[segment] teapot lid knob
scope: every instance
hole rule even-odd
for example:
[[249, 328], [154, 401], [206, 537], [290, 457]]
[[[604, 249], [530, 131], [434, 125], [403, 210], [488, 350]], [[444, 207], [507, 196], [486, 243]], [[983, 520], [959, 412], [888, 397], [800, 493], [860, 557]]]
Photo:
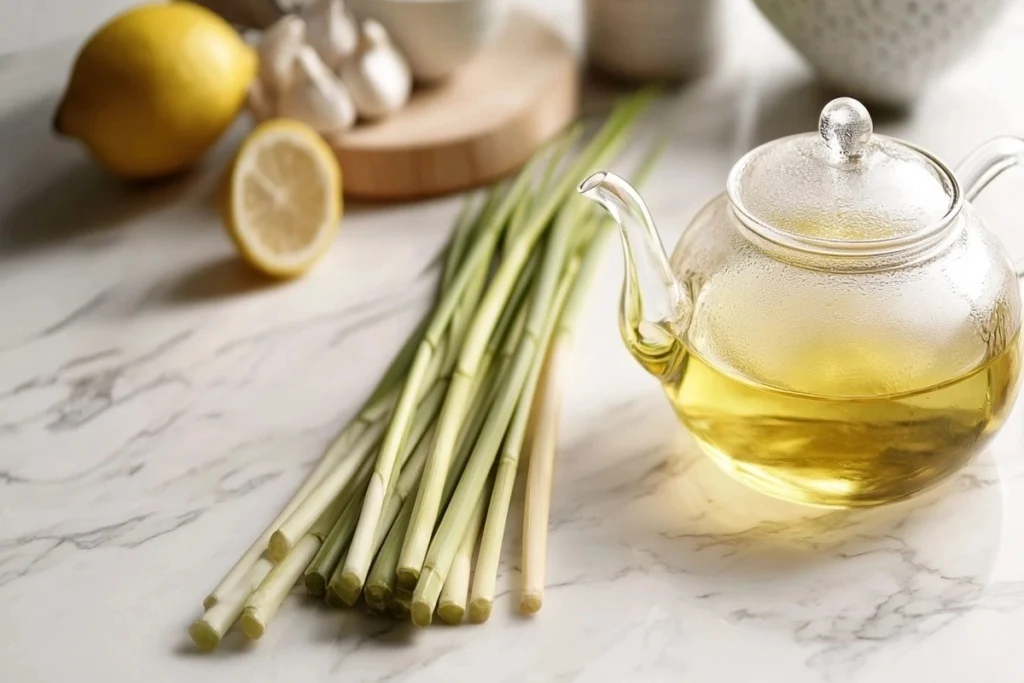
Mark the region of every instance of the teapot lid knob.
[[818, 130], [823, 141], [834, 157], [841, 162], [853, 161], [860, 158], [873, 133], [873, 125], [870, 115], [864, 105], [852, 98], [843, 97], [832, 100], [824, 107], [820, 115]]

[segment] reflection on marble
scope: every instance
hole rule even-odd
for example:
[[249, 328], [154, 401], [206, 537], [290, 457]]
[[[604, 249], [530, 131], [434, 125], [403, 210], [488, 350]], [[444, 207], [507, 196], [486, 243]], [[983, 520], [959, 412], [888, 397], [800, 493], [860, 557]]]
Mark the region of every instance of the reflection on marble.
[[[129, 192], [95, 170], [78, 149], [50, 138], [44, 126], [72, 52], [62, 47], [0, 61], [0, 495], [0, 681], [229, 681], [577, 681], [960, 682], [1019, 683], [1024, 675], [1019, 637], [1024, 615], [1024, 402], [983, 456], [939, 489], [897, 506], [851, 513], [785, 505], [744, 489], [697, 453], [651, 380], [629, 359], [614, 333], [619, 254], [609, 253], [585, 316], [567, 401], [554, 500], [548, 597], [543, 612], [529, 620], [515, 614], [520, 514], [512, 512], [495, 613], [488, 625], [421, 630], [352, 612], [334, 612], [296, 595], [286, 603], [263, 641], [252, 647], [233, 637], [213, 657], [194, 654], [184, 632], [204, 596], [286, 498], [334, 432], [351, 416], [425, 307], [437, 274], [435, 260], [459, 200], [450, 199], [384, 208], [349, 206], [340, 242], [310, 277], [294, 283], [270, 285], [237, 266], [212, 206], [216, 178], [246, 125], [241, 123], [199, 172], [168, 185]], [[690, 216], [721, 187], [731, 162], [757, 140], [798, 125], [824, 95], [806, 84], [806, 72], [744, 3], [731, 3], [746, 36], [720, 76], [681, 91], [660, 113], [675, 118], [671, 144], [646, 196], [667, 240], [674, 241]], [[879, 125], [954, 159], [979, 140], [1013, 129], [1024, 91], [991, 77], [992, 65], [1024, 61], [1024, 10], [1016, 10], [979, 55], [938, 89], [914, 117]], [[1007, 181], [980, 203], [995, 227], [1014, 218], [1019, 196]]]

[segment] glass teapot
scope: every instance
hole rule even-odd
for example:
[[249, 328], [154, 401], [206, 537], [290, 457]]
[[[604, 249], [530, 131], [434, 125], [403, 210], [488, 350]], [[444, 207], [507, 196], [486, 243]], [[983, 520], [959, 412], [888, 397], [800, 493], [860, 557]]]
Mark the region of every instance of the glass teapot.
[[839, 507], [870, 506], [906, 498], [943, 480], [974, 457], [1006, 419], [1020, 384], [1021, 299], [1015, 269], [999, 240], [984, 225], [969, 202], [1000, 172], [1024, 161], [1024, 138], [997, 138], [971, 152], [955, 173], [931, 154], [905, 142], [873, 133], [870, 115], [858, 101], [840, 97], [821, 112], [818, 131], [770, 141], [748, 153], [732, 168], [725, 192], [703, 207], [668, 258], [647, 208], [633, 187], [612, 173], [597, 173], [580, 184], [581, 194], [600, 203], [619, 224], [626, 264], [620, 323], [623, 339], [636, 359], [661, 381], [678, 415], [705, 452], [731, 475], [772, 496], [803, 503]]

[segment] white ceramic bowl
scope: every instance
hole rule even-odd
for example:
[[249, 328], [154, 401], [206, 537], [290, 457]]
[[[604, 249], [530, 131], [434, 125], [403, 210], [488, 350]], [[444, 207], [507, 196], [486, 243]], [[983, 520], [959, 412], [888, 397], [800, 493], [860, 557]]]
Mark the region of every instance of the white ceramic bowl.
[[1011, 0], [753, 0], [763, 14], [798, 51], [802, 53], [825, 83], [838, 89], [845, 95], [889, 105], [904, 106], [912, 102], [924, 88], [980, 42], [985, 32]]
[[373, 17], [384, 25], [396, 45], [408, 60], [416, 80], [421, 83], [432, 83], [445, 79], [471, 59], [497, 36], [507, 14], [508, 0], [349, 0], [349, 5], [359, 17]]

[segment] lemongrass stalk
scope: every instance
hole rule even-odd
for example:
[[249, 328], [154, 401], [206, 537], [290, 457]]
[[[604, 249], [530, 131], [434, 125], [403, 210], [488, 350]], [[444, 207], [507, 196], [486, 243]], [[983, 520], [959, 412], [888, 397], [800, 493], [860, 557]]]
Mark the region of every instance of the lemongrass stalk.
[[376, 557], [383, 543], [386, 536], [404, 504], [420, 479], [435, 431], [435, 425], [432, 425], [430, 430], [417, 445], [415, 450], [403, 467], [393, 491], [386, 498], [380, 521], [375, 532], [371, 555]]
[[[375, 579], [373, 570], [380, 565], [376, 579], [380, 582], [380, 573], [383, 569], [381, 554], [385, 552], [385, 544], [390, 532], [398, 522], [399, 516], [403, 511], [407, 512], [405, 520], [407, 527], [408, 518], [411, 513], [411, 500], [406, 511], [404, 504], [408, 497], [408, 493], [418, 480], [429, 448], [429, 442], [433, 437], [433, 426], [430, 432], [421, 440], [401, 473], [396, 491], [387, 501], [377, 529], [371, 554], [376, 558], [373, 563], [366, 582], [367, 586], [366, 596], [368, 605], [379, 611], [386, 609], [390, 591], [385, 598], [375, 603], [371, 599], [369, 584]], [[329, 605], [340, 607], [349, 605], [354, 602], [351, 589], [343, 582], [343, 563], [339, 563], [332, 574], [326, 590], [326, 600]], [[397, 554], [402, 538], [397, 538], [394, 559], [393, 564], [397, 564]], [[404, 535], [404, 528], [398, 534]]]
[[503, 252], [508, 250], [514, 237], [518, 236], [522, 229], [526, 225], [530, 210], [538, 197], [542, 197], [548, 192], [557, 170], [566, 157], [571, 146], [577, 142], [582, 132], [583, 128], [581, 124], [575, 124], [568, 131], [552, 144], [552, 150], [536, 190], [527, 194], [512, 216], [509, 229], [505, 233], [502, 249]]
[[503, 200], [487, 226], [480, 228], [474, 246], [462, 267], [436, 309], [424, 339], [419, 348], [397, 404], [377, 458], [375, 471], [368, 488], [360, 518], [346, 562], [346, 572], [351, 574], [354, 582], [362, 583], [372, 559], [370, 552], [383, 509], [386, 496], [396, 470], [396, 461], [406, 445], [415, 406], [425, 382], [428, 368], [439, 355], [437, 349], [464, 294], [478, 280], [480, 269], [490, 262], [501, 231], [519, 193], [514, 187]]
[[[529, 432], [526, 437], [531, 455], [524, 512], [520, 608], [525, 615], [540, 611], [543, 599], [550, 500], [565, 368], [571, 350], [574, 327], [607, 240], [607, 233], [601, 233], [610, 221], [593, 214], [580, 239], [584, 256], [578, 281], [567, 303], [546, 360], [529, 422]], [[488, 594], [493, 597], [494, 583], [489, 581], [490, 569], [480, 570], [493, 560], [480, 558], [475, 578], [473, 604], [485, 605]], [[664, 148], [663, 140], [656, 140], [632, 176], [638, 186], [644, 184]]]
[[[371, 553], [376, 558], [388, 533], [409, 497], [419, 483], [434, 436], [436, 423], [418, 443], [415, 450], [401, 470], [395, 489], [386, 499], [380, 522], [377, 528]], [[496, 377], [497, 373], [492, 376], [488, 370], [481, 375], [485, 378], [474, 393], [474, 401], [481, 396], [481, 390], [485, 388], [488, 381]], [[489, 349], [488, 356], [485, 360], [485, 366], [489, 371], [499, 344], [495, 344], [495, 349]], [[508, 322], [500, 325], [502, 331], [497, 339], [502, 339], [512, 325], [512, 316], [508, 315]], [[515, 314], [521, 298], [513, 297], [513, 307], [508, 310]]]
[[350, 498], [344, 492], [332, 501], [305, 535], [299, 541], [288, 555], [274, 566], [256, 589], [246, 601], [240, 619], [243, 633], [250, 639], [257, 639], [261, 637], [287, 595], [295, 585], [323, 542], [326, 536]]
[[[421, 440], [416, 451], [403, 469], [393, 496], [387, 503], [373, 548], [374, 561], [365, 583], [365, 595], [368, 603], [381, 610], [386, 607], [395, 586], [398, 557], [412, 512], [413, 500], [409, 497], [419, 480], [433, 436], [432, 432]], [[512, 298], [509, 313], [499, 325], [499, 331], [489, 348], [488, 368], [501, 347], [502, 355], [498, 358], [494, 368], [487, 372], [475, 395], [479, 397], [482, 389], [495, 387], [500, 376], [503, 362], [517, 343], [522, 327], [525, 323], [525, 313], [514, 321], [513, 317], [519, 309], [525, 292], [528, 288], [533, 269], [528, 267], [524, 272], [523, 284]], [[461, 472], [461, 464], [469, 454], [469, 447], [479, 432], [493, 397], [492, 389], [481, 401], [474, 399], [474, 411], [464, 428], [460, 443], [463, 453], [457, 457], [451, 473]], [[450, 476], [445, 495], [446, 500], [457, 481], [457, 476]], [[500, 341], [507, 341], [503, 348]], [[414, 580], [409, 588], [416, 586]]]
[[508, 188], [507, 183], [499, 183], [494, 185], [480, 204], [479, 208], [474, 211], [475, 203], [468, 199], [457, 220], [444, 270], [442, 275], [441, 286], [442, 291], [446, 290], [453, 282], [466, 256], [470, 245], [478, 230], [489, 222], [491, 217]]
[[[483, 488], [517, 403], [521, 400], [527, 376], [534, 364], [538, 348], [545, 348], [552, 334], [559, 314], [575, 278], [578, 262], [573, 259], [567, 267], [552, 300], [548, 301], [547, 318], [535, 344], [528, 343], [530, 336], [529, 323], [512, 364], [508, 379], [503, 385], [487, 419], [427, 551], [420, 576], [413, 594], [412, 619], [414, 624], [422, 626], [428, 625], [459, 544], [468, 527], [473, 507]], [[531, 306], [530, 314], [539, 308], [543, 303]], [[531, 305], [539, 300], [531, 298]]]
[[[532, 258], [524, 270], [516, 289], [510, 299], [510, 306], [503, 314], [495, 334], [489, 342], [482, 366], [489, 369], [474, 389], [469, 416], [460, 435], [456, 453], [448, 472], [441, 498], [442, 506], [448, 503], [459, 477], [486, 420], [487, 414], [507, 376], [512, 357], [520, 343], [525, 326], [527, 312], [524, 300], [532, 280], [538, 259]], [[410, 591], [414, 589], [419, 578], [419, 567], [411, 568], [399, 566], [396, 571], [399, 585]], [[479, 392], [485, 386], [488, 390], [483, 401], [479, 400]]]
[[[425, 318], [407, 340], [396, 358], [389, 367], [376, 390], [355, 422], [359, 429], [348, 432], [345, 439], [338, 438], [309, 477], [304, 485], [285, 509], [250, 549], [250, 553], [255, 557], [271, 543], [275, 531], [285, 523], [293, 514], [306, 504], [306, 500], [316, 489], [317, 495], [310, 503], [310, 508], [291, 523], [296, 525], [300, 522], [306, 523], [315, 518], [324, 502], [335, 492], [322, 480], [336, 467], [339, 460], [349, 450], [353, 450], [353, 442], [366, 445], [358, 440], [362, 433], [376, 421], [389, 415], [395, 406], [401, 393], [399, 384], [412, 366], [415, 355], [425, 336], [430, 318]], [[294, 542], [295, 531], [285, 528], [292, 532], [293, 537], [281, 533], [277, 550], [271, 549], [271, 557], [278, 558], [288, 551], [288, 543]], [[440, 361], [436, 361], [427, 367], [426, 380], [431, 381], [440, 374]], [[467, 228], [461, 228], [455, 237], [464, 242], [471, 234]], [[445, 264], [453, 268], [457, 266], [458, 253]], [[337, 478], [329, 480], [331, 485], [337, 486], [342, 473], [336, 472]], [[442, 339], [439, 345], [442, 357], [447, 340]], [[450, 283], [442, 283], [442, 294]]]
[[536, 421], [530, 447], [530, 459], [524, 508], [521, 570], [520, 611], [525, 614], [536, 613], [542, 606], [545, 582], [548, 527], [555, 451], [556, 452], [565, 360], [571, 342], [560, 333], [550, 350], [537, 402]]
[[545, 250], [543, 266], [536, 287], [524, 342], [531, 346], [527, 352], [532, 359], [502, 445], [475, 572], [470, 605], [470, 619], [477, 623], [486, 621], [490, 614], [494, 598], [497, 571], [511, 497], [534, 396], [543, 366], [546, 347], [541, 344], [540, 336], [553, 313], [544, 305], [558, 287], [564, 264], [570, 253], [570, 247], [581, 223], [583, 205], [577, 203], [569, 206], [559, 214]]
[[[305, 576], [308, 590], [316, 595], [323, 595], [331, 584], [328, 602], [333, 605], [354, 605], [358, 598], [362, 585], [346, 589], [340, 580], [343, 556], [354, 536], [362, 510], [373, 461], [366, 459], [366, 477], [360, 490], [361, 494], [343, 513], [308, 569]], [[409, 451], [414, 452], [433, 427], [447, 388], [448, 379], [438, 379], [420, 403], [410, 431]], [[400, 459], [402, 468], [412, 453], [406, 453]]]
[[317, 553], [304, 572], [304, 580], [308, 593], [314, 596], [324, 596], [326, 588], [327, 581], [343, 554], [355, 525], [365, 492], [370, 473], [371, 460], [366, 459], [350, 489], [343, 494], [347, 501], [340, 515], [325, 538]]
[[405, 540], [399, 565], [399, 573], [418, 573], [422, 566], [440, 510], [440, 500], [444, 482], [455, 450], [459, 432], [467, 414], [471, 389], [485, 348], [518, 277], [545, 228], [574, 187], [576, 180], [597, 165], [605, 163], [617, 152], [630, 126], [648, 103], [649, 97], [641, 94], [615, 110], [607, 122], [537, 210], [531, 214], [530, 219], [504, 255], [500, 266], [487, 290], [472, 323], [461, 353], [441, 415], [437, 435], [418, 490], [410, 530]]
[[261, 637], [286, 597], [319, 547], [319, 541], [311, 534], [306, 534], [284, 560], [276, 564], [266, 578], [248, 599], [240, 617], [241, 628], [246, 637], [255, 640]]
[[450, 374], [455, 365], [475, 310], [479, 304], [491, 267], [490, 261], [486, 261], [480, 265], [475, 277], [468, 285], [462, 301], [452, 317], [447, 337], [450, 342], [442, 354], [439, 350], [437, 354], [443, 358], [442, 364], [447, 374]]
[[341, 514], [305, 571], [303, 577], [307, 593], [316, 597], [323, 597], [326, 592], [328, 580], [341, 558], [353, 531], [365, 493], [365, 487], [360, 487], [356, 494], [346, 505]]
[[464, 256], [471, 236], [476, 223], [479, 219], [476, 203], [472, 198], [467, 198], [456, 220], [455, 228], [448, 247], [448, 252], [441, 278], [441, 291], [445, 290], [451, 283], [456, 274]]
[[339, 492], [349, 484], [364, 461], [378, 443], [386, 425], [385, 420], [378, 420], [361, 434], [357, 442], [352, 446], [350, 457], [344, 459], [323, 476], [306, 498], [273, 532], [267, 545], [270, 557], [275, 561], [282, 561], [294, 546], [310, 529], [316, 521], [337, 497]]
[[[549, 515], [553, 472], [566, 364], [573, 344], [574, 329], [607, 242], [607, 232], [601, 233], [608, 219], [594, 217], [582, 240], [584, 253], [579, 275], [567, 302], [546, 359], [540, 385], [534, 400], [529, 436], [530, 460], [524, 509], [523, 540], [521, 572], [520, 610], [528, 615], [539, 611], [543, 601]], [[489, 532], [485, 529], [475, 577], [471, 614], [477, 601], [493, 600], [494, 582], [489, 580], [490, 570], [488, 563], [495, 563], [495, 558], [483, 558]], [[659, 135], [632, 175], [638, 187], [645, 183], [665, 147]]]
[[537, 189], [537, 195], [542, 196], [548, 192], [555, 177], [556, 172], [566, 158], [570, 149], [580, 138], [584, 128], [580, 122], [572, 126], [569, 130], [557, 143], [542, 176]]
[[[208, 609], [213, 606], [225, 595], [237, 596], [236, 584], [247, 575], [267, 547], [274, 531], [299, 507], [325, 474], [334, 468], [347, 453], [369, 425], [392, 410], [399, 397], [399, 383], [408, 372], [427, 329], [429, 318], [425, 318], [408, 338], [392, 362], [359, 415], [338, 434], [314, 468], [278, 515], [231, 568], [204, 600], [204, 608]], [[463, 243], [456, 250], [455, 257], [448, 260], [453, 269], [464, 254], [465, 243], [469, 236], [468, 229], [457, 232]], [[489, 198], [489, 203], [500, 194], [497, 186]], [[442, 294], [450, 282], [450, 277], [442, 282]]]
[[[402, 413], [403, 403], [424, 379], [417, 375], [415, 363], [386, 435], [363, 503], [363, 507], [342, 568], [341, 584], [337, 586], [339, 595], [359, 596], [374, 558], [374, 552], [383, 534], [377, 531], [386, 525], [383, 515], [388, 498], [392, 497], [402, 465], [396, 461], [395, 450], [409, 452], [408, 415]], [[503, 223], [494, 223], [494, 217], [507, 203], [507, 197], [494, 193], [481, 210], [480, 221], [485, 225], [468, 227], [468, 222], [461, 225], [457, 240], [472, 230], [477, 238], [472, 252], [446, 291], [461, 287], [461, 295], [450, 315], [447, 329], [435, 324], [441, 312], [437, 312], [431, 323], [417, 359], [433, 365], [439, 363], [447, 375], [454, 364], [487, 281], [498, 237], [504, 228]], [[432, 343], [432, 337], [439, 329], [447, 333]], [[452, 352], [446, 352], [442, 345], [446, 340]], [[523, 191], [514, 187], [510, 195]]]
[[472, 558], [482, 526], [487, 499], [486, 495], [481, 495], [476, 504], [470, 524], [457, 551], [447, 578], [440, 593], [437, 612], [442, 620], [450, 624], [460, 624], [465, 614], [470, 581]]
[[532, 191], [528, 191], [523, 197], [510, 218], [509, 228], [505, 231], [501, 248], [502, 253], [507, 252], [511, 244], [527, 223], [527, 219], [530, 214], [530, 209], [534, 206], [536, 198]]
[[[272, 559], [279, 560], [284, 557], [294, 544], [312, 524], [330, 501], [349, 483], [353, 470], [378, 442], [388, 424], [385, 415], [364, 432], [359, 442], [352, 447], [353, 456], [358, 455], [359, 463], [355, 457], [345, 460], [324, 476], [302, 504], [285, 520], [271, 536], [268, 546]], [[430, 423], [435, 420], [445, 388], [440, 387], [440, 393], [432, 386], [432, 391], [428, 392], [418, 409], [410, 428], [410, 433], [422, 434]], [[436, 384], [436, 380], [443, 372], [441, 355], [430, 363], [425, 375], [432, 385]], [[449, 340], [443, 338], [437, 347], [443, 355]], [[430, 408], [425, 410], [424, 405], [429, 402]]]
[[[411, 473], [408, 479], [400, 482], [394, 503], [401, 508], [393, 508], [394, 521], [389, 528], [365, 582], [365, 595], [368, 603], [387, 604], [396, 587], [397, 566], [401, 549], [413, 511], [414, 500], [409, 495], [418, 482]], [[470, 454], [470, 446], [478, 435], [492, 401], [501, 374], [500, 361], [482, 385], [489, 387], [488, 395], [481, 401], [474, 402], [474, 410], [464, 428], [461, 440], [462, 447], [454, 462], [446, 485], [445, 498], [449, 497], [456, 484], [463, 465]], [[407, 593], [415, 586], [415, 579], [407, 584]], [[429, 448], [422, 453], [424, 462]], [[514, 328], [509, 334], [516, 335]]]
[[[494, 366], [480, 386], [488, 388], [483, 400], [474, 400], [473, 408], [460, 436], [459, 448], [445, 483], [442, 499], [446, 505], [457, 484], [463, 468], [479, 435], [498, 390], [507, 374], [507, 363], [522, 334], [522, 329], [525, 325], [525, 310], [520, 310], [514, 321], [509, 323], [509, 330]], [[397, 567], [401, 548], [408, 529], [414, 505], [413, 498], [407, 498], [379, 553], [367, 580], [366, 591], [368, 601], [378, 600], [386, 604], [398, 585]], [[410, 594], [416, 584], [416, 577], [407, 577], [401, 588]], [[492, 342], [491, 349], [497, 351], [498, 343]]]
[[[347, 553], [343, 562], [337, 592], [343, 599], [347, 597], [352, 605], [361, 591], [372, 563], [378, 540], [381, 535], [377, 530], [387, 522], [382, 518], [388, 498], [392, 497], [406, 460], [415, 449], [423, 433], [415, 435], [412, 428], [402, 447], [403, 455], [391, 464], [390, 470], [381, 467], [380, 457], [378, 458]], [[460, 321], [457, 312], [449, 332], [437, 349], [433, 361], [443, 367], [441, 371], [447, 374], [456, 357], [445, 352], [444, 343], [448, 343], [451, 348], [457, 348], [462, 342], [469, 319], [467, 315]], [[489, 262], [479, 269], [477, 279], [469, 284], [461, 308], [475, 306], [485, 283]], [[430, 421], [434, 422], [440, 409], [442, 396], [438, 396], [430, 412]], [[424, 412], [418, 409], [416, 419]]]
[[265, 555], [261, 555], [249, 568], [248, 572], [239, 580], [235, 582], [231, 590], [221, 595], [216, 603], [205, 610], [204, 614], [192, 623], [189, 628], [189, 635], [199, 650], [212, 651], [217, 647], [227, 632], [241, 614], [248, 598], [266, 577], [274, 565]]
[[226, 596], [235, 594], [234, 588], [266, 550], [273, 532], [301, 505], [323, 477], [349, 455], [368, 427], [391, 409], [398, 397], [398, 388], [392, 375], [405, 370], [410, 365], [413, 345], [419, 341], [414, 334], [395, 360], [378, 387], [358, 416], [342, 430], [329, 446], [319, 461], [282, 510], [245, 552], [204, 600], [204, 607], [208, 609]]
[[[514, 348], [523, 359], [530, 357], [536, 344], [536, 339], [544, 323], [546, 307], [558, 282], [562, 263], [566, 256], [570, 236], [575, 224], [574, 220], [578, 212], [575, 209], [559, 213], [555, 234], [559, 241], [554, 248], [545, 248], [544, 263], [546, 270], [542, 275], [541, 280], [536, 283], [537, 291], [531, 292], [533, 303], [530, 310], [532, 323], [527, 324], [527, 329], [533, 329], [532, 334], [527, 334], [526, 343], [531, 345], [526, 349], [521, 348], [518, 336], [510, 337], [508, 341], [514, 341], [515, 348], [506, 344], [505, 353], [511, 355]], [[540, 249], [536, 249], [531, 253], [509, 300], [519, 302], [525, 295], [525, 285], [533, 283], [533, 273], [539, 262]], [[400, 562], [398, 570], [399, 585], [413, 588], [419, 577], [418, 567], [407, 566]], [[485, 352], [483, 358], [487, 358], [498, 335], [493, 335]], [[510, 309], [506, 308], [499, 319], [498, 326], [502, 326]], [[515, 389], [509, 389], [508, 401], [515, 395]], [[444, 492], [443, 497], [446, 505], [450, 493]], [[527, 367], [524, 360], [519, 360], [520, 368]], [[524, 370], [520, 369], [519, 374], [523, 374]], [[578, 203], [575, 207], [583, 207]]]
[[[372, 466], [371, 458], [364, 459], [352, 480], [340, 491], [334, 504], [342, 505], [340, 514], [336, 515], [336, 519], [334, 523], [323, 536], [322, 543], [316, 555], [307, 567], [304, 573], [308, 576], [318, 562], [329, 562], [331, 558], [325, 558], [321, 552], [335, 533], [343, 537], [345, 533], [346, 515], [352, 519], [351, 523], [354, 524], [354, 518], [358, 511], [359, 503], [364, 495]], [[307, 579], [307, 588], [312, 595], [322, 595], [323, 591], [314, 584], [311, 590], [310, 583]], [[344, 543], [344, 538], [339, 539]]]
[[412, 511], [412, 501], [408, 500], [403, 506], [387, 534], [368, 575], [365, 585], [364, 593], [367, 604], [372, 606], [376, 609], [383, 610], [387, 608], [396, 587], [396, 570], [401, 544], [408, 526]]

